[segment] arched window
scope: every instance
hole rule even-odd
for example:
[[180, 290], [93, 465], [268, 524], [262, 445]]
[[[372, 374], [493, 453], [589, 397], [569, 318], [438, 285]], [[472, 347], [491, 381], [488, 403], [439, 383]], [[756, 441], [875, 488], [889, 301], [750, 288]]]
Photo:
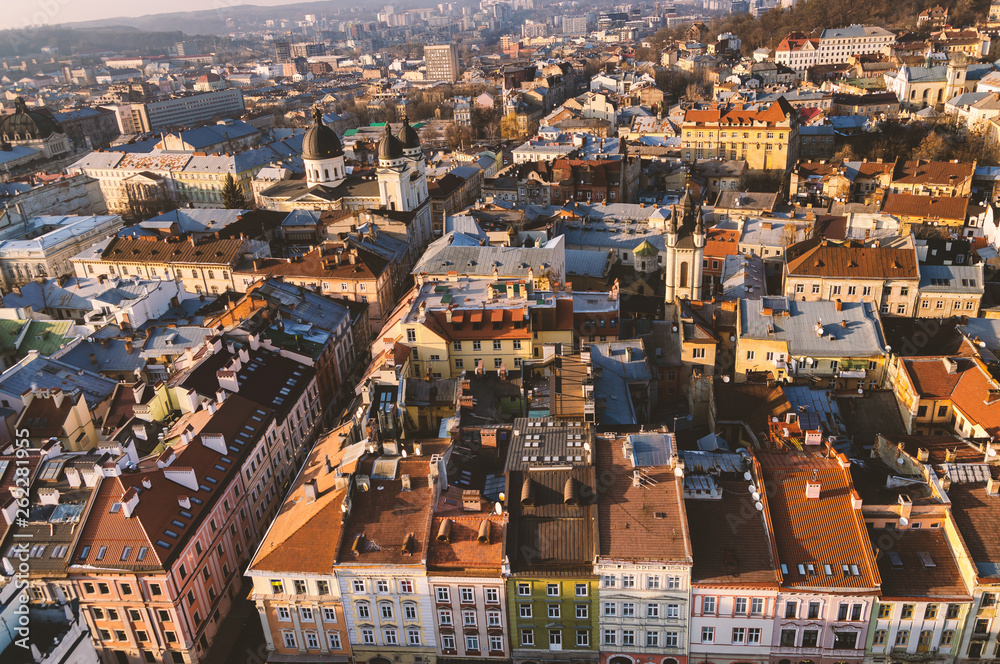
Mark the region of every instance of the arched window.
[[689, 269], [688, 264], [685, 260], [684, 262], [681, 262], [680, 269], [680, 280], [679, 286], [682, 288], [686, 288], [688, 285], [688, 273]]
[[662, 660], [662, 664], [678, 664], [678, 661], [674, 658], [666, 658]]
[[324, 178], [325, 180], [329, 180], [330, 179], [329, 175], [329, 171], [328, 169], [324, 169]]
[[609, 664], [633, 664], [633, 660], [629, 657], [623, 656], [612, 657], [609, 661]]

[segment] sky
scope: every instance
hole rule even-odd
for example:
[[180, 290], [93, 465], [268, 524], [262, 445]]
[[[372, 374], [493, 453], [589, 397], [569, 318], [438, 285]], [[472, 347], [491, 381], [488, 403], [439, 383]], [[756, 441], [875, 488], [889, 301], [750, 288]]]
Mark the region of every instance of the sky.
[[282, 0], [172, 0], [162, 3], [138, 2], [134, 0], [23, 0], [17, 3], [11, 2], [0, 15], [0, 29], [21, 28], [32, 25], [43, 24], [51, 25], [125, 16], [129, 17], [168, 12], [213, 9], [243, 4], [270, 5], [284, 4]]

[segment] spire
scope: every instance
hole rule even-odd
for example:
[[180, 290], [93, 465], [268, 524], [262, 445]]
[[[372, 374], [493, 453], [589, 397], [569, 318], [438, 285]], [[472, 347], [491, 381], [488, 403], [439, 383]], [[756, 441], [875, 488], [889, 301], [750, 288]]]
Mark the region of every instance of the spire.
[[317, 107], [313, 107], [312, 115], [314, 124], [319, 125], [323, 125], [323, 115], [321, 110]]

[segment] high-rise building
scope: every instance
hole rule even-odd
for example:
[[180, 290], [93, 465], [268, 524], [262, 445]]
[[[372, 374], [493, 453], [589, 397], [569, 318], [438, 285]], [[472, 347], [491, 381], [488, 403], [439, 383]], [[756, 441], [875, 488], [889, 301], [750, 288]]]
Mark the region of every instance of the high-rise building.
[[424, 55], [426, 67], [426, 79], [431, 80], [436, 80], [454, 82], [459, 78], [460, 74], [457, 46], [453, 44], [444, 44], [442, 45], [428, 45], [424, 47]]

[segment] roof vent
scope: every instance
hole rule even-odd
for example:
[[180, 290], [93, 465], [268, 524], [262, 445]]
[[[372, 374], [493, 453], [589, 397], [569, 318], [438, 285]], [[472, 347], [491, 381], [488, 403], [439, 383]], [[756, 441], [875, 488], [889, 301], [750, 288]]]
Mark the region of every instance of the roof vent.
[[446, 519], [441, 522], [436, 538], [439, 542], [446, 543], [450, 542], [450, 533], [453, 522], [451, 519]]
[[821, 498], [821, 489], [822, 485], [818, 478], [818, 470], [814, 470], [813, 479], [806, 482], [806, 500], [817, 499]]

